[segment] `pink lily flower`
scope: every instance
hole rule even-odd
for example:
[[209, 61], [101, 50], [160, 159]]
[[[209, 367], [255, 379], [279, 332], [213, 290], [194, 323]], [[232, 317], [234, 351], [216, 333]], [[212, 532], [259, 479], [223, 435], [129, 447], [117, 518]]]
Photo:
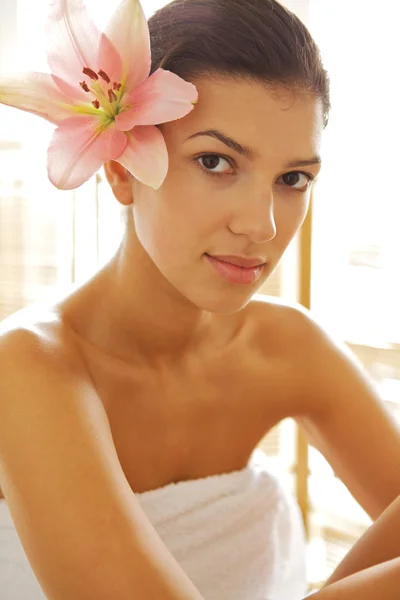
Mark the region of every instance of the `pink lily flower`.
[[105, 32], [99, 31], [88, 14], [82, 0], [53, 0], [49, 13], [47, 28], [47, 55], [51, 73], [26, 73], [14, 78], [0, 81], [0, 103], [39, 115], [57, 126], [49, 146], [47, 164], [49, 179], [59, 189], [67, 190], [76, 188], [86, 181], [108, 160], [117, 160], [139, 181], [156, 189], [160, 187], [168, 172], [168, 155], [164, 138], [156, 125], [184, 117], [192, 110], [198, 98], [196, 87], [169, 71], [159, 69], [150, 76], [151, 56], [148, 25], [139, 0], [123, 0], [111, 19]]

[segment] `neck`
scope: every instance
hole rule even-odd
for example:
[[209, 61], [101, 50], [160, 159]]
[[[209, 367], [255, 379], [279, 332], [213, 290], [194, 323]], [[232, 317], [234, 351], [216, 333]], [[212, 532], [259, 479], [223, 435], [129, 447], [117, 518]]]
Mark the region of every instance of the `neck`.
[[138, 244], [130, 243], [125, 238], [116, 254], [95, 277], [79, 289], [75, 296], [73, 312], [81, 316], [78, 326], [80, 334], [88, 341], [102, 350], [127, 362], [134, 362], [142, 360], [152, 363], [181, 360], [188, 352], [199, 348], [207, 337], [214, 319], [213, 314], [196, 307], [178, 292], [163, 276], [142, 248]]

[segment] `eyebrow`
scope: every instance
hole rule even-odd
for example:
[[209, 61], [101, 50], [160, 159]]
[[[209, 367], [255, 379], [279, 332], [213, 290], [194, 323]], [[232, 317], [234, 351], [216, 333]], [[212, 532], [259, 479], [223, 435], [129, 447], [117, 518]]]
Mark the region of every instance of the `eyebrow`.
[[[241, 144], [232, 138], [226, 135], [220, 131], [215, 129], [211, 129], [198, 132], [188, 137], [187, 140], [202, 136], [208, 136], [217, 139], [231, 149], [251, 160], [254, 160], [254, 152], [249, 148]], [[298, 167], [303, 166], [308, 166], [316, 164], [321, 164], [321, 157], [317, 155], [308, 159], [296, 159], [288, 162], [284, 168]]]

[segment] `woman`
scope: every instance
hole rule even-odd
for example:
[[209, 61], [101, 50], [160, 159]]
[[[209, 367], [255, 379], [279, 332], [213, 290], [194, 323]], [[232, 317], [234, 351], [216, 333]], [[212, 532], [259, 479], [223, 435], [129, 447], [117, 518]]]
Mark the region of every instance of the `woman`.
[[[2, 323], [0, 374], [0, 484], [27, 557], [46, 596], [52, 600], [105, 598], [298, 600], [306, 594], [304, 539], [299, 510], [255, 447], [271, 428], [288, 416], [296, 419], [371, 517], [376, 520], [400, 492], [399, 431], [359, 366], [301, 308], [253, 296], [275, 267], [306, 216], [312, 185], [320, 170], [320, 139], [329, 114], [329, 84], [315, 44], [299, 19], [273, 0], [176, 0], [149, 19], [153, 74], [160, 66], [197, 86], [198, 103], [186, 117], [158, 124], [168, 150], [169, 168], [161, 186], [145, 185], [153, 176], [139, 142], [136, 146], [137, 171], [122, 154], [106, 161], [105, 172], [116, 199], [127, 211], [126, 233], [116, 254], [93, 278], [51, 307], [21, 311]], [[84, 170], [64, 159], [50, 165], [51, 179], [68, 188], [78, 184]], [[79, 0], [69, 0], [66, 31], [71, 32], [72, 16], [82, 8]], [[372, 446], [375, 454], [364, 460]], [[92, 111], [100, 110], [95, 98]], [[136, 31], [145, 31], [142, 20]]]

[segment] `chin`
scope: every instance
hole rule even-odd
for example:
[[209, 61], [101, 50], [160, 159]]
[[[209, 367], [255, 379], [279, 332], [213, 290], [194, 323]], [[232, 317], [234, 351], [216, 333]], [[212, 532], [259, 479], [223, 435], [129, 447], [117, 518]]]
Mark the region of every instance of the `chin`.
[[253, 294], [258, 290], [247, 291], [246, 294], [243, 289], [240, 293], [227, 292], [218, 294], [215, 290], [209, 290], [209, 294], [203, 293], [197, 298], [193, 297], [188, 299], [200, 309], [211, 313], [222, 314], [233, 314], [238, 312], [245, 308], [252, 298]]

